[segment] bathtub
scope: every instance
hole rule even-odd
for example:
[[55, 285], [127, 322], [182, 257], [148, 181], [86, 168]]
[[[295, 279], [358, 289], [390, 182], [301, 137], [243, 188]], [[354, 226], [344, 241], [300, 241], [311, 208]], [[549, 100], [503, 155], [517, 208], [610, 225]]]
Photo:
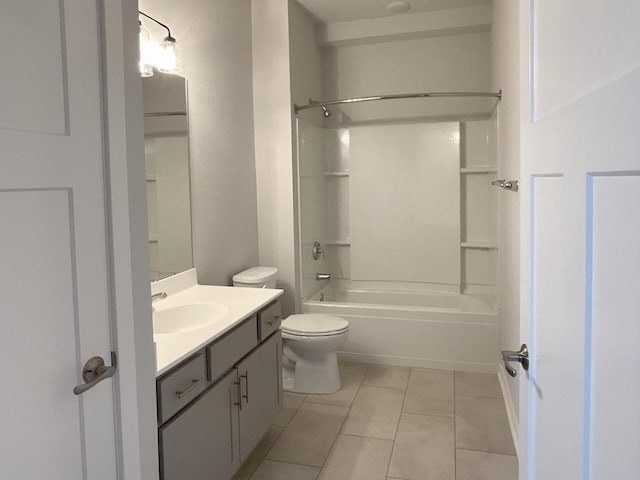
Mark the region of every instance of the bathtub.
[[302, 313], [321, 313], [339, 316], [348, 320], [350, 325], [349, 336], [338, 355], [343, 359], [372, 363], [467, 371], [495, 373], [498, 363], [498, 314], [493, 304], [486, 299], [466, 294], [339, 289], [330, 284], [322, 290], [302, 303]]

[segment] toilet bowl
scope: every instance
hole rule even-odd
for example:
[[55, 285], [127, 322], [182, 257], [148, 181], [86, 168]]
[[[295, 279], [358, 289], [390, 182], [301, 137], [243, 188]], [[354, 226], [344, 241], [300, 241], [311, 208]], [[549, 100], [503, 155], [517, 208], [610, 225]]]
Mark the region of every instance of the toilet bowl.
[[339, 390], [341, 386], [336, 351], [344, 342], [348, 336], [349, 324], [347, 320], [335, 316], [320, 314], [299, 314], [290, 316], [282, 322], [281, 327], [283, 342], [283, 385], [285, 390], [298, 393], [325, 394], [333, 393]]

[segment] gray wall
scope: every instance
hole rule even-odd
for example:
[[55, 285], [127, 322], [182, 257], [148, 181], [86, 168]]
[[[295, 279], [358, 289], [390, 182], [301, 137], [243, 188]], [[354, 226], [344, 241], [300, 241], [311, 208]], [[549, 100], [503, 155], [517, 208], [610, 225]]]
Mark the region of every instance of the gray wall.
[[[520, 171], [520, 134], [519, 37], [519, 3], [512, 0], [495, 0], [493, 8], [492, 47], [493, 61], [493, 90], [503, 89], [503, 97], [499, 109], [499, 152], [500, 162], [498, 178], [518, 179]], [[520, 344], [519, 314], [520, 310], [520, 245], [519, 194], [500, 192], [500, 230], [499, 293], [500, 349], [518, 350]], [[514, 409], [518, 411], [518, 378], [514, 379], [506, 375]]]
[[[202, 284], [230, 284], [232, 274], [258, 263], [258, 246], [253, 116], [251, 14], [251, 0], [140, 0], [140, 10], [169, 25], [173, 36], [177, 39], [183, 60], [184, 74], [188, 82], [189, 102], [194, 260]], [[154, 40], [162, 39], [163, 31], [146, 21], [145, 25]]]

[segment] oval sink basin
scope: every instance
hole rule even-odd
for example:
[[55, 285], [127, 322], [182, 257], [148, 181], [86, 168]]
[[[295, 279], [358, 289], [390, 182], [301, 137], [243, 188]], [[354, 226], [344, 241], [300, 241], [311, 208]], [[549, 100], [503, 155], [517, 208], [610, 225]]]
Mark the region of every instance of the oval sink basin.
[[209, 326], [224, 317], [228, 311], [228, 307], [218, 304], [189, 304], [153, 311], [153, 334], [168, 334], [188, 332]]

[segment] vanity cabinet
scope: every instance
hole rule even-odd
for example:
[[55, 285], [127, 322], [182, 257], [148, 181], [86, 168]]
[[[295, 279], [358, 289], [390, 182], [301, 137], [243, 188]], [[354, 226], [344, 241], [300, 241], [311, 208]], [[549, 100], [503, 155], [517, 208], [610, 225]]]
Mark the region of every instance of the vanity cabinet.
[[207, 346], [157, 380], [160, 460], [160, 480], [226, 480], [230, 479], [270, 427], [282, 403], [282, 341], [279, 329], [261, 329], [260, 324], [261, 313], [267, 312], [270, 323], [279, 324], [280, 303], [276, 301]]
[[273, 335], [236, 367], [240, 386], [239, 427], [240, 451], [241, 461], [245, 460], [269, 428], [280, 407], [282, 398], [281, 387], [282, 374], [281, 365], [281, 335], [278, 333]]
[[192, 480], [210, 480], [228, 478], [236, 471], [240, 464], [236, 398], [237, 372], [231, 371], [186, 410], [160, 429], [160, 459], [161, 477], [167, 480], [187, 479]]

